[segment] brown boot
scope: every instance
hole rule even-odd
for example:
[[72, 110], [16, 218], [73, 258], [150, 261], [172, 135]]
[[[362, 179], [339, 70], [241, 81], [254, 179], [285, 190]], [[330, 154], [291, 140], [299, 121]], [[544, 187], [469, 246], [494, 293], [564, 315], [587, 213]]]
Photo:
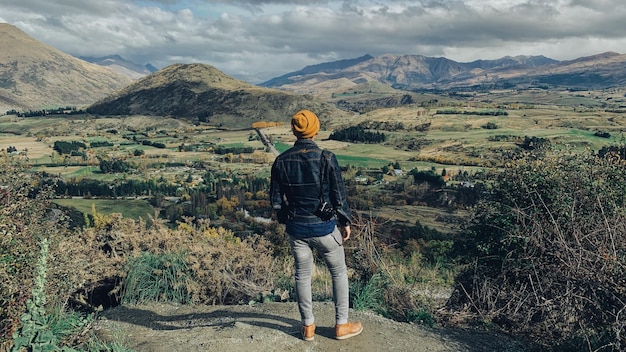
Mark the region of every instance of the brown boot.
[[350, 338], [359, 335], [363, 331], [363, 327], [361, 323], [357, 321], [358, 322], [350, 322], [343, 324], [337, 324], [335, 327], [335, 335], [336, 339], [341, 340]]
[[315, 324], [310, 324], [312, 325], [303, 325], [302, 330], [302, 338], [306, 341], [313, 341], [314, 339], [315, 328]]

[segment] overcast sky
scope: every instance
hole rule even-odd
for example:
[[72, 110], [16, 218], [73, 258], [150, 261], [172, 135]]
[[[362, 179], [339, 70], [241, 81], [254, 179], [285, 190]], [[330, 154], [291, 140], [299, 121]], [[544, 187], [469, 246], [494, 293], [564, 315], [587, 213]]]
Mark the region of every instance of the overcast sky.
[[0, 21], [13, 24], [36, 39], [74, 56], [102, 56], [118, 54], [126, 59], [143, 65], [149, 63], [159, 68], [175, 63], [199, 62], [209, 64], [232, 76], [256, 83], [318, 63], [354, 58], [367, 54], [377, 56], [387, 53], [444, 57], [460, 62], [520, 55], [544, 55], [553, 59], [566, 60], [609, 51], [626, 53], [626, 0], [431, 0], [413, 1], [391, 0], [384, 1], [364, 0], [329, 1], [301, 0], [0, 0]]

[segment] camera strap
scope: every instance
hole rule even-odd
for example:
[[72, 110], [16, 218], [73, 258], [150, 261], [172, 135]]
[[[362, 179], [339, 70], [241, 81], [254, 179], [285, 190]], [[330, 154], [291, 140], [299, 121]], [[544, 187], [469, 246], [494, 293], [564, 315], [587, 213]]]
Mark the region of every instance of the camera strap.
[[320, 205], [324, 203], [324, 196], [323, 192], [324, 188], [324, 180], [326, 172], [325, 163], [325, 157], [324, 159], [325, 154], [325, 150], [323, 149], [322, 148], [320, 155], [320, 171], [319, 169], [320, 175], [320, 184], [319, 199]]

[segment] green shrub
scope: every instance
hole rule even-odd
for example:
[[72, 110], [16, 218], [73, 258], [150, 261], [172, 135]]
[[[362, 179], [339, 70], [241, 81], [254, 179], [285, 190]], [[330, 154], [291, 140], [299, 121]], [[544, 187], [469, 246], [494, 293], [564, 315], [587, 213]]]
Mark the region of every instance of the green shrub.
[[48, 312], [46, 319], [46, 323], [49, 328], [62, 344], [68, 345], [81, 344], [80, 337], [82, 332], [89, 328], [94, 319], [94, 315], [72, 310], [66, 310], [61, 307], [57, 307]]

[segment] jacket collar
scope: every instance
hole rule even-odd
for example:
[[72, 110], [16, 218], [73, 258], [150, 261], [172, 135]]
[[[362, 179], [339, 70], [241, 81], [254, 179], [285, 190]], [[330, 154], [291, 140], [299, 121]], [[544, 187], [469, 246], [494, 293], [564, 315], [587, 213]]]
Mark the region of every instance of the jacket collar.
[[317, 144], [311, 139], [307, 138], [302, 138], [295, 141], [294, 146], [300, 146], [304, 147], [305, 146], [315, 146], [316, 148]]

